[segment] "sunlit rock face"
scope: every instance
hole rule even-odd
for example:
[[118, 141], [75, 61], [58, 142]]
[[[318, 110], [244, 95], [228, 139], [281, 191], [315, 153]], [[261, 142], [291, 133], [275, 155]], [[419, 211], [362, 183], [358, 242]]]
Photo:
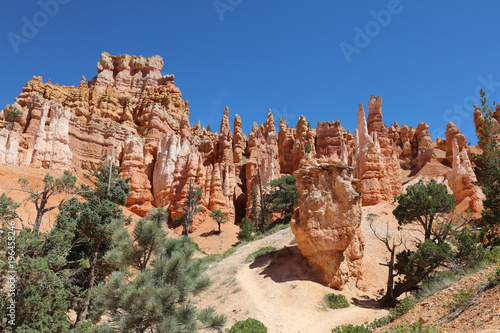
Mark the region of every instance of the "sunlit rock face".
[[483, 203], [484, 195], [479, 187], [474, 185], [477, 179], [465, 148], [460, 149], [456, 138], [454, 139], [452, 148], [453, 158], [452, 170], [450, 175], [448, 177], [448, 184], [457, 202], [457, 207], [461, 207], [462, 212], [470, 208], [475, 214], [481, 211], [483, 207]]
[[362, 193], [362, 204], [365, 206], [370, 205], [374, 205], [380, 202], [390, 200], [396, 195], [400, 194], [402, 190], [402, 184], [399, 157], [399, 152], [393, 140], [389, 138], [388, 130], [382, 122], [381, 103], [381, 98], [372, 96], [369, 103], [370, 113], [368, 119], [368, 127], [366, 119], [364, 109], [362, 104], [359, 105], [358, 114], [358, 128], [356, 132], [355, 156], [353, 164], [355, 177], [361, 179]]
[[315, 155], [316, 149], [315, 138], [316, 140], [316, 130], [310, 128], [310, 125], [304, 116], [300, 116], [297, 124], [297, 128], [292, 128], [287, 126], [285, 119], [281, 118], [280, 122], [278, 138], [278, 147], [280, 170], [282, 174], [291, 174], [298, 169], [300, 161], [306, 153], [306, 147], [309, 149], [311, 154]]
[[334, 288], [341, 289], [350, 281], [356, 283], [360, 282], [362, 277], [362, 260], [364, 248], [364, 238], [360, 227], [361, 223], [361, 187], [359, 181], [352, 178], [352, 168], [342, 163], [320, 163], [311, 156], [306, 156], [301, 161], [300, 167], [294, 174], [300, 196], [299, 208], [295, 212], [291, 225], [298, 246], [310, 265], [319, 275], [325, 283]]
[[[35, 77], [27, 83], [13, 105], [7, 105], [4, 109], [17, 108], [24, 113], [14, 130], [2, 130], [0, 134], [0, 163], [20, 165], [57, 170], [81, 170], [86, 167], [95, 170], [104, 155], [111, 156], [115, 164], [122, 167], [121, 177], [131, 178], [132, 193], [126, 203], [133, 212], [143, 215], [154, 206], [153, 177], [160, 141], [166, 136], [193, 136], [194, 150], [199, 150], [198, 142], [216, 141], [215, 146], [219, 146], [219, 141], [227, 143], [227, 137], [233, 135], [226, 133], [220, 140], [198, 130], [199, 137], [193, 134], [194, 130], [189, 127], [189, 108], [187, 100], [183, 100], [180, 90], [174, 85], [174, 75], [162, 75], [163, 61], [161, 57], [155, 56], [149, 58], [126, 55], [115, 56], [103, 52], [97, 66], [98, 75], [88, 82], [83, 76], [78, 87], [66, 86], [44, 82], [41, 77]], [[211, 159], [202, 153], [202, 163], [214, 164], [220, 157]], [[233, 154], [232, 148], [223, 150], [224, 155]], [[181, 124], [187, 120], [188, 127]], [[214, 154], [219, 155], [218, 149]]]

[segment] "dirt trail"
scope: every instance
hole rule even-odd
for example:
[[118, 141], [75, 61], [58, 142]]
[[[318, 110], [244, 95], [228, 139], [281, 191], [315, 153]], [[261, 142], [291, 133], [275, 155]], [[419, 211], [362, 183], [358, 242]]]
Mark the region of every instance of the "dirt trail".
[[[296, 245], [290, 244], [294, 237], [290, 229], [286, 229], [277, 233], [239, 248], [235, 254], [211, 266], [207, 272], [214, 282], [211, 288], [197, 299], [198, 306], [212, 306], [228, 317], [228, 328], [237, 321], [250, 317], [260, 320], [267, 326], [270, 333], [315, 333], [330, 332], [333, 327], [343, 324], [354, 323], [360, 324], [386, 315], [388, 311], [377, 307], [374, 301], [375, 293], [383, 279], [377, 279], [375, 284], [369, 284], [369, 290], [365, 292], [349, 285], [342, 291], [333, 290], [321, 283], [308, 266], [307, 262]], [[324, 295], [331, 292], [345, 295], [352, 305], [348, 308], [335, 310], [327, 309], [321, 304]], [[265, 246], [274, 246], [277, 250], [270, 254], [250, 262], [244, 263], [247, 256]]]

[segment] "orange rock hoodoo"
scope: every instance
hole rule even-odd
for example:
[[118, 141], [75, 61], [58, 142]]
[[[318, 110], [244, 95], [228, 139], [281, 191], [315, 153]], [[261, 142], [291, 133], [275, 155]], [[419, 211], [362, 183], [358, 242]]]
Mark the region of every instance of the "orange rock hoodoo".
[[310, 155], [301, 160], [300, 168], [294, 173], [300, 195], [299, 207], [295, 212], [291, 224], [292, 231], [295, 235], [296, 242], [302, 253], [308, 260], [311, 267], [315, 269], [325, 283], [334, 288], [341, 289], [350, 281], [357, 283], [361, 281], [362, 275], [362, 261], [364, 246], [364, 239], [361, 229], [361, 206], [360, 201], [361, 187], [358, 180], [352, 179], [352, 168], [342, 163], [320, 163]]

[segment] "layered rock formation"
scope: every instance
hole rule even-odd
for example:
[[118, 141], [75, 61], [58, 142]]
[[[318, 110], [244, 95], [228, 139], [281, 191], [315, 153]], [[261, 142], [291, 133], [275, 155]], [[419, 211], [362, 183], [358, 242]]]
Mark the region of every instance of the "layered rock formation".
[[381, 98], [372, 96], [369, 105], [370, 111], [369, 118], [369, 128], [366, 121], [363, 105], [360, 102], [358, 113], [358, 128], [356, 132], [356, 150], [353, 164], [355, 177], [361, 179], [362, 191], [362, 205], [373, 205], [383, 201], [387, 201], [392, 199], [394, 195], [400, 194], [402, 190], [399, 158], [397, 149], [394, 142], [389, 138], [388, 131], [382, 121], [381, 104]]
[[[361, 179], [363, 205], [372, 205], [392, 198], [401, 192], [400, 167], [419, 169], [432, 157], [433, 144], [426, 124], [422, 123], [416, 128], [395, 124], [387, 129], [382, 121], [382, 99], [371, 95], [367, 121], [361, 104], [358, 116], [358, 128], [355, 135], [343, 128], [339, 122], [319, 122], [316, 129], [312, 129], [304, 116], [300, 116], [296, 128], [289, 128], [284, 119], [280, 119], [278, 134], [271, 110], [265, 122], [259, 126], [255, 122], [248, 137], [243, 132], [241, 118], [235, 115], [231, 133], [228, 107], [224, 109], [219, 133], [209, 132], [198, 123], [191, 127], [189, 119], [189, 104], [175, 85], [173, 75], [162, 75], [163, 61], [159, 56], [148, 57], [123, 55], [113, 56], [103, 51], [97, 67], [97, 75], [89, 81], [83, 76], [78, 87], [57, 85], [35, 76], [26, 85], [14, 104], [5, 106], [3, 114], [13, 106], [24, 113], [18, 123], [7, 125], [0, 116], [0, 163], [56, 170], [80, 170], [86, 167], [95, 170], [105, 154], [121, 168], [122, 177], [131, 179], [132, 192], [126, 203], [130, 210], [143, 216], [154, 206], [167, 206], [172, 216], [180, 216], [190, 182], [203, 191], [201, 202], [205, 217], [212, 209], [220, 209], [233, 221], [239, 222], [251, 209], [251, 192], [253, 187], [260, 188], [256, 174], [260, 173], [263, 188], [271, 180], [296, 171], [304, 157], [316, 157], [323, 162], [340, 162], [354, 167], [355, 176]], [[447, 127], [446, 138], [437, 143], [453, 163], [452, 142], [456, 139], [460, 151], [465, 144], [465, 138], [451, 122]], [[478, 132], [482, 113], [477, 110], [474, 117]], [[494, 119], [500, 119], [500, 103], [494, 114]], [[306, 156], [306, 146], [311, 148], [311, 156]]]
[[141, 216], [146, 215], [150, 210], [154, 208], [152, 204], [153, 200], [153, 196], [151, 191], [152, 187], [151, 183], [145, 172], [144, 145], [144, 138], [137, 135], [131, 135], [125, 143], [125, 146], [123, 150], [123, 157], [120, 164], [122, 168], [120, 174], [122, 178], [130, 178], [131, 193], [127, 199], [126, 203], [131, 211]]
[[[280, 174], [280, 168], [278, 148], [278, 135], [276, 132], [274, 119], [271, 110], [269, 110], [266, 123], [258, 127], [255, 122], [249, 136], [248, 148], [250, 155], [246, 164], [246, 183], [247, 193], [251, 193], [254, 187], [259, 195], [261, 184], [263, 189], [269, 181], [279, 178]], [[247, 195], [247, 211], [249, 215], [252, 207], [252, 200], [250, 195]], [[259, 185], [259, 177], [261, 183]]]
[[361, 221], [361, 208], [360, 201], [361, 187], [358, 181], [352, 178], [352, 168], [340, 163], [319, 163], [310, 155], [302, 159], [299, 169], [294, 173], [300, 195], [299, 207], [295, 212], [290, 225], [295, 236], [296, 242], [302, 253], [308, 260], [309, 264], [321, 277], [323, 281], [331, 287], [341, 289], [350, 281], [356, 283], [362, 280], [362, 268], [361, 264], [364, 247], [364, 238], [360, 227]]
[[424, 122], [420, 122], [417, 127], [415, 133], [416, 141], [413, 141], [412, 144], [416, 142], [418, 154], [416, 158], [412, 162], [413, 167], [415, 172], [416, 171], [420, 170], [425, 164], [431, 160], [433, 153], [432, 141], [429, 130], [429, 126]]
[[442, 150], [446, 152], [446, 156], [449, 160], [453, 160], [453, 149], [455, 140], [458, 146], [459, 150], [467, 146], [467, 139], [465, 135], [456, 127], [454, 123], [450, 121], [447, 125], [445, 135], [446, 139], [442, 138], [437, 138], [436, 140], [437, 148]]
[[16, 165], [20, 162], [18, 160], [19, 140], [19, 133], [16, 131], [4, 128], [0, 130], [0, 164]]
[[0, 162], [46, 168], [51, 164], [53, 169], [65, 169], [80, 170], [84, 167], [96, 169], [103, 155], [114, 155], [113, 160], [124, 168], [121, 173], [125, 177], [131, 177], [132, 194], [127, 203], [133, 211], [143, 216], [152, 206], [154, 200], [151, 191], [159, 141], [166, 135], [181, 135], [181, 131], [192, 132], [189, 126], [181, 129], [182, 117], [189, 114], [188, 102], [183, 100], [179, 89], [175, 87], [173, 75], [161, 75], [163, 60], [158, 55], [148, 58], [125, 55], [112, 56], [104, 51], [97, 66], [98, 74], [88, 83], [83, 76], [78, 87], [53, 85], [50, 81], [44, 83], [41, 77], [35, 77], [28, 82], [12, 107], [19, 109], [24, 113], [20, 123], [25, 128], [7, 132], [4, 128], [0, 137]]
[[319, 122], [316, 129], [317, 137], [317, 154], [318, 158], [329, 157], [335, 158], [334, 156], [340, 159], [343, 163], [352, 165], [352, 157], [353, 151], [352, 147], [354, 142], [353, 136], [342, 127], [339, 120], [332, 122]]
[[477, 180], [467, 153], [466, 149], [460, 147], [456, 138], [454, 138], [452, 147], [453, 159], [452, 169], [451, 173], [448, 177], [448, 185], [453, 192], [454, 197], [457, 201], [457, 207], [461, 207], [460, 211], [464, 211], [470, 208], [475, 214], [481, 211], [483, 206], [482, 203], [484, 196], [480, 188], [474, 185]]
[[382, 107], [382, 100], [380, 96], [376, 97], [372, 95], [368, 105], [369, 109], [369, 113], [367, 121], [367, 125], [368, 131], [373, 137], [375, 132], [380, 146], [381, 158], [383, 166], [388, 177], [389, 189], [391, 196], [397, 195], [402, 192], [402, 185], [401, 187], [402, 180], [401, 176], [398, 150], [394, 142], [389, 137], [388, 129], [386, 127], [383, 122]]
[[278, 147], [280, 167], [281, 174], [291, 174], [298, 169], [300, 161], [306, 153], [306, 145], [310, 149], [310, 153], [315, 154], [316, 150], [315, 137], [316, 139], [316, 131], [310, 127], [308, 122], [304, 116], [300, 116], [297, 124], [297, 128], [289, 128], [286, 123], [285, 119], [281, 118], [280, 122], [278, 140]]

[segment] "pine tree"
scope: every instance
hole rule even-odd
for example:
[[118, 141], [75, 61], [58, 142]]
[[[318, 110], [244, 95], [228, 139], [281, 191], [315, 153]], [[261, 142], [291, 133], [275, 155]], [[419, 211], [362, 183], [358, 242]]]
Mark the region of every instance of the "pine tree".
[[309, 154], [312, 150], [312, 149], [309, 143], [306, 143], [304, 147], [306, 155], [307, 154]]
[[8, 124], [7, 128], [11, 130], [14, 128], [14, 124], [19, 122], [23, 114], [22, 111], [21, 111], [15, 107], [11, 107], [7, 112], [5, 115], [5, 120]]
[[225, 214], [224, 215], [220, 209], [214, 209], [209, 216], [210, 217], [215, 220], [218, 224], [218, 232], [220, 235], [221, 231], [221, 224], [227, 223], [228, 221], [228, 220]]
[[285, 224], [290, 222], [292, 216], [294, 211], [294, 207], [298, 204], [300, 196], [297, 190], [294, 175], [287, 175], [268, 183], [268, 187], [270, 188], [269, 192], [266, 196], [266, 202], [270, 202], [269, 209], [271, 213], [280, 213], [281, 217], [276, 220], [276, 222]]
[[258, 196], [256, 187], [255, 184], [252, 188], [251, 197], [252, 195], [251, 206], [251, 218], [254, 225], [254, 229], [256, 230], [258, 229], [259, 217], [259, 213]]
[[483, 150], [483, 155], [476, 155], [476, 158], [481, 162], [482, 166], [477, 168], [479, 176], [478, 183], [482, 188], [485, 198], [483, 202], [483, 210], [481, 213], [481, 218], [475, 221], [475, 224], [481, 228], [481, 236], [486, 237], [491, 245], [500, 245], [500, 140], [500, 128], [495, 129], [495, 124], [493, 116], [493, 108], [489, 106], [483, 90], [480, 90], [482, 107], [481, 110], [483, 117], [481, 128], [482, 133], [478, 135], [479, 143]]
[[122, 211], [119, 205], [124, 205], [130, 192], [130, 187], [127, 180], [120, 178], [118, 171], [114, 164], [105, 162], [105, 157], [102, 158], [98, 170], [89, 171], [84, 176], [92, 185], [81, 185], [80, 194], [86, 201], [81, 202], [75, 198], [69, 201], [64, 207], [57, 222], [58, 227], [63, 228], [68, 225], [74, 225], [75, 230], [74, 245], [68, 253], [68, 268], [79, 272], [73, 279], [76, 286], [82, 289], [77, 310], [77, 324], [83, 323], [88, 317], [91, 298], [91, 290], [101, 281], [110, 274], [113, 268], [103, 260], [103, 255], [107, 252], [111, 239], [111, 233], [109, 227], [113, 220], [123, 217]]
[[248, 241], [252, 240], [253, 233], [255, 232], [255, 228], [254, 223], [252, 220], [245, 216], [242, 220], [242, 222], [240, 226], [240, 230], [237, 236], [237, 238], [241, 241]]
[[[11, 268], [9, 261], [0, 261], [0, 282], [3, 287], [8, 280], [15, 283], [15, 295], [10, 295], [7, 289], [2, 288], [0, 292], [0, 332], [3, 332], [2, 328], [15, 327], [15, 332], [68, 332], [70, 326], [67, 314], [79, 290], [70, 283], [75, 272], [65, 268], [66, 262], [65, 257], [72, 245], [73, 235], [72, 228], [54, 228], [48, 233], [40, 232], [36, 238], [30, 228], [21, 228], [14, 237], [13, 223], [17, 216], [15, 209], [19, 206], [4, 194], [0, 198], [0, 216], [3, 226], [0, 236], [0, 242], [4, 244], [13, 243], [12, 253], [1, 253], [17, 259]], [[15, 301], [15, 321], [14, 326], [7, 322], [7, 306], [11, 299]], [[8, 271], [16, 271], [15, 275]]]
[[407, 187], [406, 192], [396, 197], [398, 205], [393, 212], [400, 226], [411, 224], [420, 225], [423, 230], [424, 240], [418, 244], [416, 250], [406, 250], [396, 254], [396, 262], [394, 268], [398, 274], [405, 277], [396, 283], [391, 296], [390, 292], [380, 301], [386, 304], [394, 304], [396, 298], [408, 291], [412, 290], [433, 271], [455, 257], [454, 252], [448, 241], [452, 233], [451, 222], [444, 216], [455, 209], [455, 199], [448, 193], [445, 185], [438, 184], [434, 179], [427, 183], [421, 179], [418, 183]]
[[[152, 211], [146, 219], [142, 219], [136, 224], [131, 238], [123, 226], [123, 221], [118, 220], [114, 222], [113, 247], [105, 256], [110, 265], [121, 265], [122, 270], [113, 272], [108, 279], [96, 289], [96, 306], [109, 312], [112, 327], [122, 332], [194, 332], [203, 328], [220, 329], [225, 321], [225, 316], [216, 315], [212, 308], [197, 310], [189, 299], [193, 295], [197, 295], [208, 287], [210, 283], [209, 279], [202, 276], [203, 270], [201, 261], [191, 259], [195, 251], [194, 241], [184, 235], [179, 239], [168, 238], [162, 228], [166, 215], [155, 210], [160, 219], [154, 217], [155, 211]], [[129, 271], [129, 266], [138, 270], [136, 276]]]
[[447, 192], [446, 186], [439, 184], [433, 179], [427, 183], [421, 180], [413, 186], [408, 186], [405, 193], [397, 196], [398, 206], [394, 209], [393, 213], [397, 220], [400, 226], [413, 223], [421, 226], [424, 231], [424, 239], [430, 239], [434, 241], [438, 241], [446, 238], [450, 233], [441, 227], [442, 225], [439, 220], [442, 215], [452, 212], [455, 208], [455, 198]]

